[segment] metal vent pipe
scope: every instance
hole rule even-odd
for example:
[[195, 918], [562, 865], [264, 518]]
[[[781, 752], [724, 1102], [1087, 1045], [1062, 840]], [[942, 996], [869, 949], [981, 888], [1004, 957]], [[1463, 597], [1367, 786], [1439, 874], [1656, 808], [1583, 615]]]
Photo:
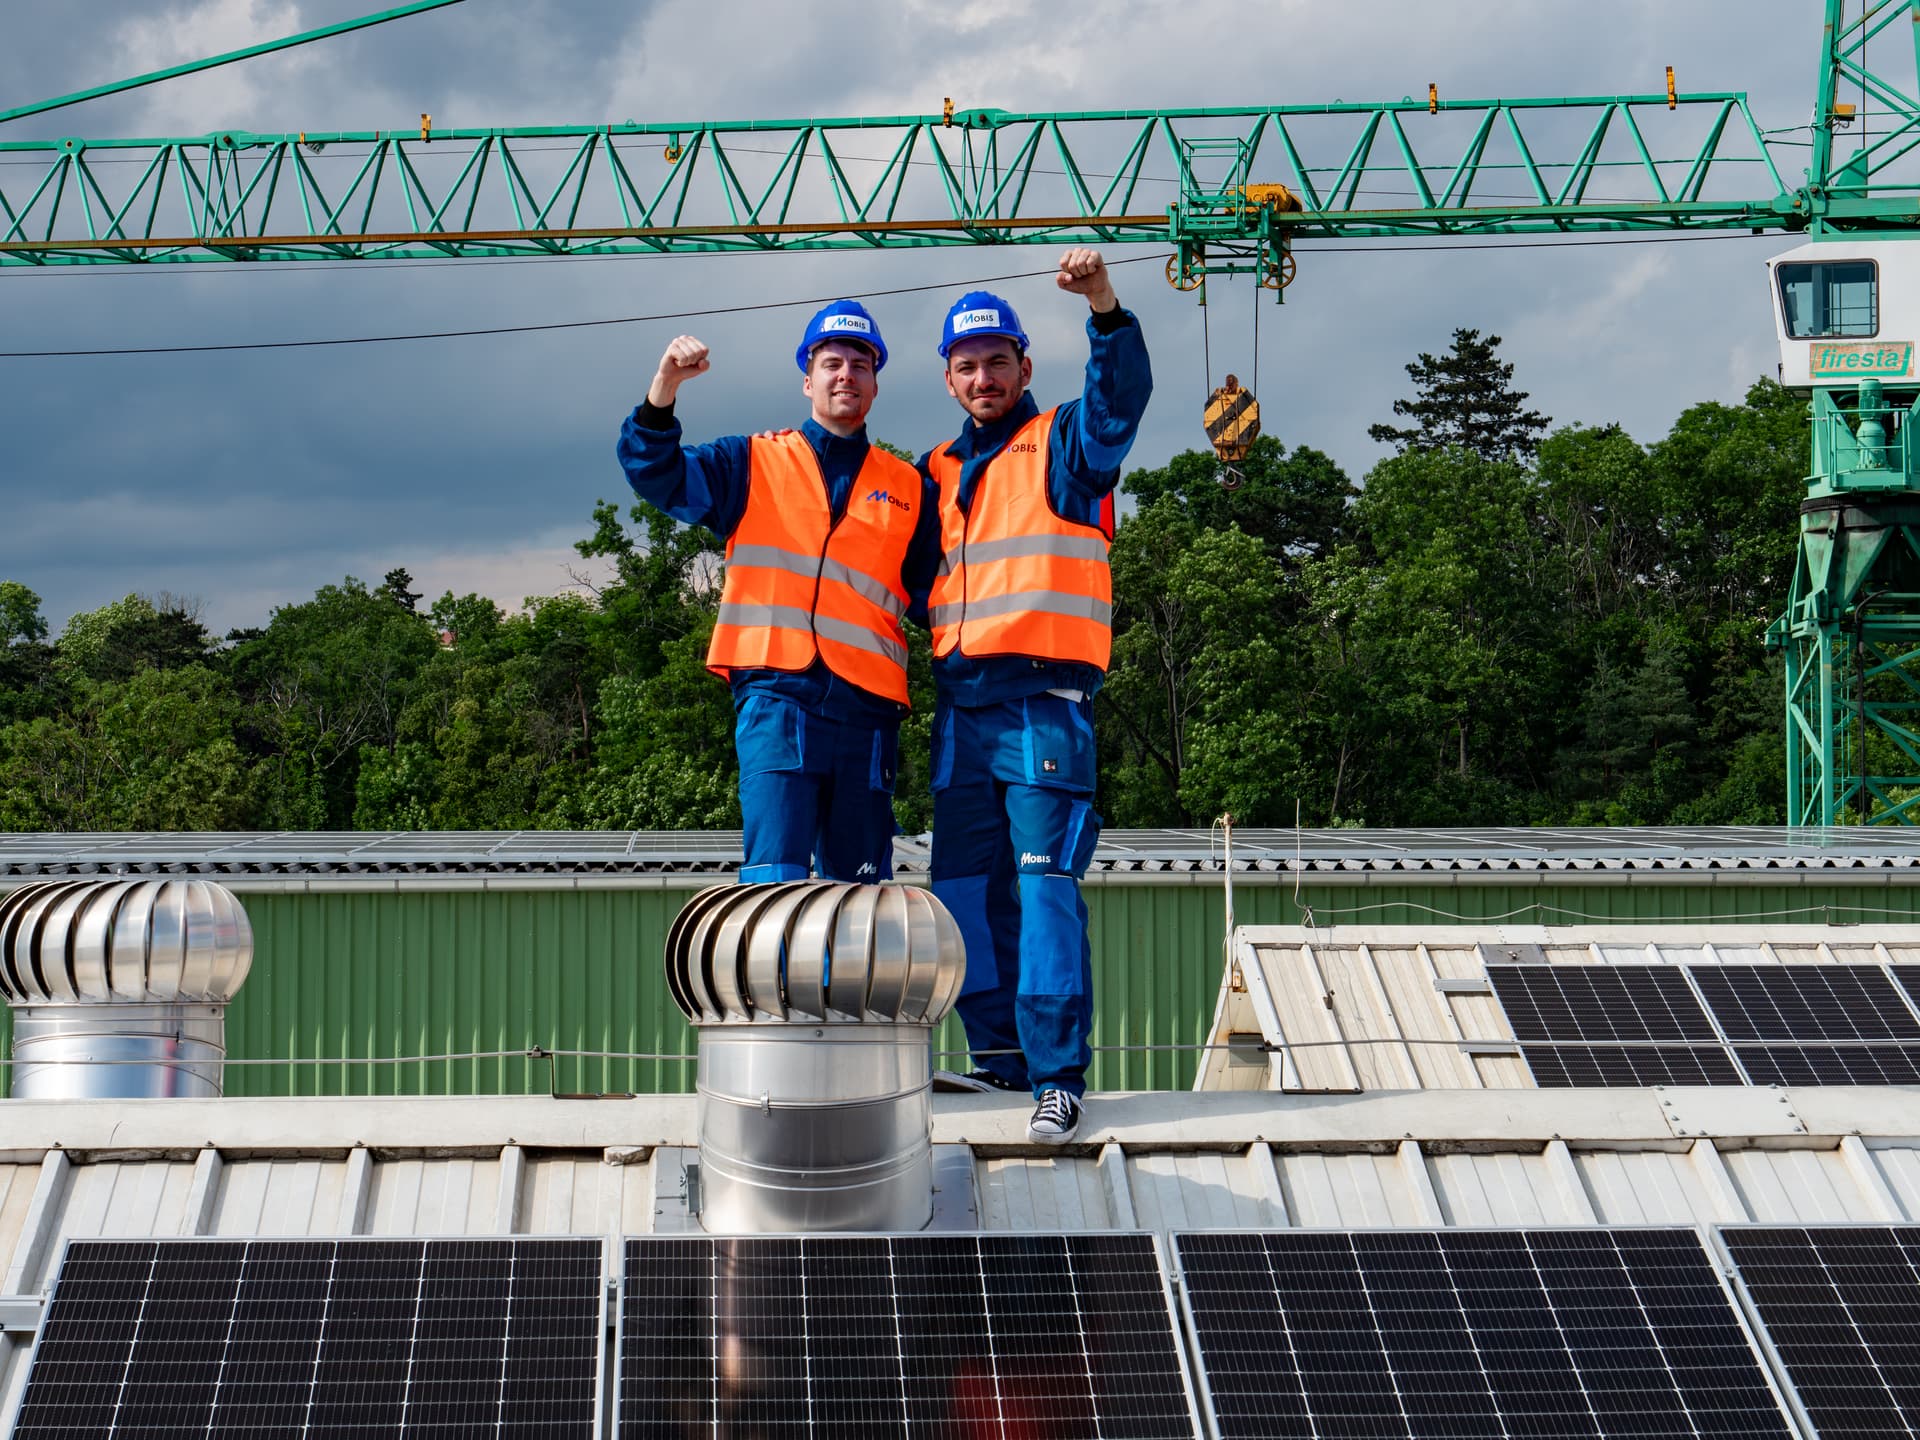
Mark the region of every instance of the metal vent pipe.
[[917, 887], [806, 882], [716, 886], [694, 896], [674, 923], [666, 947], [666, 977], [675, 1002], [699, 1029], [697, 1082], [702, 1225], [714, 1233], [811, 1230], [909, 1230], [924, 1227], [932, 1217], [930, 1034], [956, 999], [964, 976], [964, 945], [957, 924], [939, 901]]
[[247, 915], [229, 890], [207, 881], [171, 880], [73, 880], [40, 882], [0, 895], [0, 990], [14, 1011], [10, 1094], [15, 1098], [75, 1098], [98, 1099], [217, 1096], [222, 1090], [225, 1006], [247, 975], [254, 947]]

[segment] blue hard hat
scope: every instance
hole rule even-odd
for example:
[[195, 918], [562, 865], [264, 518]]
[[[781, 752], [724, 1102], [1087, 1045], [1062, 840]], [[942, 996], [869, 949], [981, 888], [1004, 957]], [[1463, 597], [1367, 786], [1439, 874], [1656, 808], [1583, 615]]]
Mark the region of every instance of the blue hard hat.
[[825, 341], [838, 341], [862, 344], [875, 351], [875, 372], [883, 368], [887, 360], [887, 351], [876, 322], [863, 305], [853, 300], [838, 300], [828, 304], [812, 317], [796, 351], [796, 362], [803, 374], [807, 371], [811, 350]]
[[957, 341], [978, 336], [1000, 335], [1009, 338], [1023, 351], [1028, 348], [1028, 339], [1013, 308], [1003, 299], [987, 291], [973, 291], [962, 295], [949, 310], [944, 322], [938, 353], [944, 359]]

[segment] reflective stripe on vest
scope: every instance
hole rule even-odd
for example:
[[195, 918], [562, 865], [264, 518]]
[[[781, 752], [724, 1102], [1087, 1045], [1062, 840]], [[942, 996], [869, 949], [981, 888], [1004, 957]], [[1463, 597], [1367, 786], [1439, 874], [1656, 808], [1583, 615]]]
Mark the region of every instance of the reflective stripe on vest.
[[970, 656], [1011, 654], [1107, 667], [1111, 646], [1110, 524], [1090, 525], [1065, 520], [1053, 511], [1046, 491], [1050, 440], [1055, 411], [1047, 411], [1024, 425], [982, 471], [973, 492], [971, 513], [961, 512], [957, 497], [962, 464], [945, 445], [929, 456], [929, 469], [939, 488], [943, 556], [928, 599], [935, 657], [957, 652]]
[[826, 485], [805, 435], [794, 432], [751, 441], [748, 505], [727, 544], [726, 574], [707, 667], [725, 678], [740, 669], [806, 670], [819, 658], [836, 675], [876, 695], [906, 705], [906, 641], [900, 622], [908, 603], [900, 576], [915, 525], [922, 482], [913, 467], [876, 448], [870, 449], [839, 523], [832, 521]]

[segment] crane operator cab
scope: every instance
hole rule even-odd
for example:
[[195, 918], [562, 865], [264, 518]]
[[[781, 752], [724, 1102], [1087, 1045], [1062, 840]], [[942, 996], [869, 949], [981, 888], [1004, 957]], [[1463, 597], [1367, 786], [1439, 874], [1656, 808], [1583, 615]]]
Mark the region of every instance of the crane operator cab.
[[[1880, 491], [1916, 488], [1916, 469], [1920, 467], [1920, 426], [1913, 423], [1920, 387], [1915, 351], [1920, 335], [1920, 249], [1910, 240], [1855, 240], [1810, 242], [1769, 261], [1776, 333], [1780, 348], [1779, 379], [1786, 388], [1811, 395], [1813, 423], [1813, 477], [1840, 491]], [[1914, 437], [1913, 454], [1907, 453], [1909, 432]]]

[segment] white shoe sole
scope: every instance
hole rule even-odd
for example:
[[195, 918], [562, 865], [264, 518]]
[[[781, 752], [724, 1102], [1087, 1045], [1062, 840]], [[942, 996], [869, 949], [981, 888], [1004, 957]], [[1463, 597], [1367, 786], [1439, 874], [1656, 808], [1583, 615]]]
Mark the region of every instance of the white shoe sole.
[[1084, 1118], [1084, 1112], [1075, 1121], [1071, 1128], [1062, 1132], [1043, 1132], [1029, 1125], [1028, 1138], [1031, 1143], [1046, 1145], [1060, 1145], [1072, 1142], [1077, 1135]]

